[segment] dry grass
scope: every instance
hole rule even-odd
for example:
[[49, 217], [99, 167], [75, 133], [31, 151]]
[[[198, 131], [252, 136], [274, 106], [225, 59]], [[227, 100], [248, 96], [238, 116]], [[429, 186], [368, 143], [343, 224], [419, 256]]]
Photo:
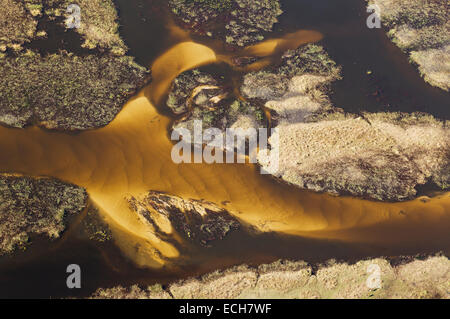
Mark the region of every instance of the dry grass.
[[[319, 45], [309, 45], [294, 51], [286, 52], [281, 66], [246, 75], [241, 90], [245, 97], [262, 100], [267, 108], [272, 111], [272, 118], [278, 130], [270, 139], [271, 149], [268, 157], [261, 153], [258, 159], [260, 165], [269, 172], [287, 182], [306, 189], [335, 194], [345, 194], [379, 200], [397, 201], [411, 199], [416, 195], [416, 187], [431, 181], [444, 190], [450, 187], [450, 131], [445, 124], [428, 115], [388, 113], [365, 114], [364, 118], [354, 114], [345, 115], [341, 110], [332, 106], [328, 98], [326, 89], [329, 83], [339, 79], [340, 69]], [[443, 69], [430, 74], [447, 78], [450, 73]], [[444, 56], [438, 61], [423, 62], [437, 64], [446, 62]]]
[[27, 10], [22, 2], [15, 0], [0, 0], [0, 51], [6, 51], [7, 48], [11, 48], [20, 49], [21, 45], [31, 40], [35, 34], [37, 25], [37, 21], [33, 17]]
[[376, 0], [371, 0], [368, 4], [375, 4], [379, 6], [383, 24], [390, 29], [388, 35], [396, 45], [410, 55], [410, 61], [418, 65], [419, 70], [426, 82], [447, 91], [450, 90], [450, 5], [447, 0]]
[[[222, 298], [231, 299], [248, 298], [252, 299], [263, 298], [280, 298], [284, 299], [301, 298], [348, 298], [352, 299], [411, 298], [439, 298], [448, 299], [450, 287], [450, 262], [448, 258], [435, 256], [424, 260], [416, 260], [393, 268], [384, 258], [360, 261], [355, 264], [338, 263], [331, 261], [319, 268], [315, 275], [312, 274], [312, 269], [303, 262], [279, 261], [269, 265], [262, 265], [257, 268], [251, 268], [244, 266], [235, 267], [225, 271], [217, 271], [199, 278], [194, 278], [171, 284], [168, 289], [174, 298], [191, 298], [195, 299], [210, 298]], [[109, 289], [100, 289], [91, 297], [120, 299], [129, 298], [170, 298], [169, 292], [162, 290], [160, 286], [156, 285], [143, 290], [136, 286], [129, 288], [118, 287]], [[368, 288], [367, 281], [369, 277], [368, 269], [369, 265], [376, 265], [380, 267], [381, 289]]]
[[[326, 117], [317, 122], [297, 123], [282, 122], [279, 126], [279, 168], [278, 172], [283, 180], [304, 188], [338, 194], [348, 194], [382, 200], [404, 200], [413, 198], [416, 194], [415, 187], [432, 179], [442, 190], [450, 187], [450, 160], [448, 156], [450, 152], [450, 131], [441, 122], [434, 120], [432, 124], [405, 124], [413, 115], [391, 113], [390, 122], [382, 114], [366, 114], [367, 121], [359, 117], [353, 116], [327, 119]], [[402, 119], [393, 121], [393, 116]], [[276, 140], [272, 136], [271, 141]]]
[[65, 221], [68, 215], [79, 213], [86, 206], [87, 195], [84, 189], [76, 186], [63, 183], [56, 180], [44, 178], [33, 178], [18, 176], [0, 175], [0, 255], [11, 252], [17, 247], [26, 248], [29, 234], [45, 234], [51, 238], [57, 238], [65, 228]]
[[[40, 30], [39, 35], [36, 29], [39, 21], [44, 18], [49, 19], [52, 23], [57, 24], [64, 25], [64, 20], [70, 16], [66, 11], [67, 7], [75, 2], [69, 0], [26, 0], [25, 2], [17, 0], [0, 0], [0, 50], [4, 51], [8, 48], [13, 48], [19, 51], [24, 43], [31, 41], [40, 35], [46, 35], [46, 30]], [[118, 16], [114, 3], [110, 0], [80, 0], [75, 3], [81, 8], [81, 24], [79, 28], [75, 28], [74, 31], [79, 33], [84, 39], [83, 48], [105, 50], [119, 56], [124, 55], [128, 49], [120, 37], [119, 32]]]
[[171, 295], [162, 289], [161, 285], [154, 285], [147, 288], [147, 290], [142, 290], [138, 285], [134, 285], [128, 288], [119, 286], [117, 287], [106, 289], [100, 289], [95, 292], [91, 297], [93, 299], [170, 299]]
[[450, 44], [438, 49], [432, 49], [417, 51], [412, 51], [410, 55], [410, 60], [417, 64], [420, 72], [424, 77], [425, 81], [429, 83], [434, 86], [442, 88], [443, 90], [450, 91]]
[[[120, 37], [119, 32], [118, 17], [116, 9], [113, 2], [109, 0], [77, 0], [76, 3], [80, 6], [82, 15], [80, 28], [75, 30], [85, 38], [83, 46], [91, 49], [95, 48], [110, 49], [113, 54], [122, 55], [126, 53], [127, 49], [123, 41]], [[74, 1], [69, 0], [62, 1], [62, 7], [66, 7]]]

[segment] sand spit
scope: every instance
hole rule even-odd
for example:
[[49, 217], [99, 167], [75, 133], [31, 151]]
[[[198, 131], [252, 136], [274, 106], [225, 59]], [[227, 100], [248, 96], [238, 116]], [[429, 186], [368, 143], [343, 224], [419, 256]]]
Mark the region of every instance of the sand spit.
[[171, 234], [175, 231], [179, 238], [207, 247], [211, 247], [215, 241], [221, 240], [231, 232], [240, 228], [240, 224], [238, 220], [232, 216], [229, 212], [213, 203], [205, 201], [191, 199], [187, 200], [179, 197], [159, 192], [151, 191], [140, 199], [134, 197], [128, 198], [130, 208], [138, 214], [143, 221], [153, 228], [153, 232], [163, 238]]
[[[171, 119], [159, 113], [153, 103], [163, 99], [173, 80], [182, 72], [216, 61], [216, 53], [208, 47], [192, 42], [182, 42], [169, 49], [152, 63], [153, 83], [125, 105], [123, 109], [109, 125], [100, 129], [71, 134], [51, 132], [35, 127], [19, 130], [0, 127], [0, 168], [2, 172], [17, 172], [33, 176], [51, 176], [84, 187], [111, 229], [114, 241], [126, 255], [139, 266], [159, 267], [170, 263], [170, 259], [179, 257], [179, 252], [171, 245], [152, 235], [151, 230], [130, 208], [126, 199], [131, 195], [137, 198], [153, 189], [184, 198], [202, 199], [218, 204], [227, 201], [226, 209], [231, 212], [239, 212], [239, 219], [261, 231], [273, 231], [310, 238], [322, 238], [377, 245], [387, 245], [396, 249], [403, 247], [421, 247], [425, 250], [437, 246], [441, 250], [446, 243], [441, 241], [448, 233], [450, 205], [450, 193], [399, 203], [376, 202], [347, 197], [335, 197], [294, 188], [261, 175], [255, 165], [231, 164], [224, 165], [188, 164], [176, 165], [170, 155], [173, 145], [166, 132], [172, 123]], [[270, 48], [263, 45], [266, 54], [270, 55]], [[155, 254], [156, 250], [162, 253], [164, 260]]]

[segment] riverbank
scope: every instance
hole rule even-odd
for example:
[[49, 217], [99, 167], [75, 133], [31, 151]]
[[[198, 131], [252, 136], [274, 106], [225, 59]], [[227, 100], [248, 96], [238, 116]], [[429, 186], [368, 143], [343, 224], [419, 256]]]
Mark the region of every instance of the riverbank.
[[78, 214], [86, 207], [87, 199], [87, 193], [83, 188], [61, 182], [55, 179], [43, 178], [37, 178], [15, 175], [9, 175], [1, 174], [0, 180], [0, 255], [10, 253], [17, 249], [26, 249], [29, 244], [29, 238], [31, 235], [44, 234], [50, 238], [58, 238], [65, 229], [67, 225], [67, 220], [70, 216]]
[[[126, 288], [120, 286], [107, 289], [99, 289], [90, 297], [98, 299], [179, 299], [187, 298], [200, 299], [204, 298], [231, 299], [252, 298], [250, 299], [279, 298], [287, 299], [300, 298], [305, 299], [330, 298], [372, 299], [401, 298], [448, 299], [450, 286], [449, 279], [450, 260], [442, 255], [422, 260], [418, 259], [399, 265], [391, 265], [388, 260], [381, 258], [360, 261], [354, 264], [338, 263], [332, 260], [326, 264], [314, 269], [305, 262], [281, 261], [266, 265], [261, 265], [256, 268], [243, 265], [235, 267], [222, 271], [216, 271], [198, 278], [193, 278], [176, 282], [164, 288], [160, 285], [154, 285], [143, 289], [137, 285]], [[379, 272], [380, 282], [376, 277]]]
[[437, 1], [427, 1], [423, 0], [405, 1], [375, 0], [369, 0], [369, 6], [374, 5], [378, 6], [381, 19], [383, 24], [388, 30], [387, 36], [409, 56], [409, 60], [418, 67], [419, 72], [430, 85], [438, 87], [446, 91], [450, 91], [450, 6], [447, 0]]
[[245, 75], [241, 89], [243, 96], [253, 102], [262, 104], [272, 112], [272, 121], [277, 130], [270, 138], [271, 149], [268, 156], [259, 156], [259, 164], [270, 173], [286, 182], [306, 189], [338, 195], [349, 195], [385, 201], [400, 201], [414, 198], [420, 185], [431, 183], [441, 190], [450, 188], [450, 131], [446, 123], [424, 113], [411, 114], [390, 112], [349, 114], [332, 105], [328, 96], [328, 90], [331, 83], [340, 79], [340, 68], [320, 45], [307, 45], [296, 50], [286, 51], [280, 65]]
[[267, 156], [261, 152], [258, 161], [263, 169], [280, 179], [301, 188], [338, 195], [348, 195], [382, 201], [401, 201], [410, 200], [420, 195], [419, 190], [426, 186], [436, 191], [447, 191], [450, 186], [450, 131], [446, 122], [425, 113], [371, 112], [348, 113], [333, 105], [329, 96], [331, 85], [341, 79], [342, 67], [337, 64], [321, 45], [310, 44], [284, 52], [280, 61], [261, 70], [243, 74], [240, 89], [224, 83], [224, 74], [206, 72], [200, 69], [184, 72], [173, 81], [166, 106], [175, 114], [184, 116], [176, 120], [172, 128], [193, 130], [195, 120], [202, 120], [203, 130], [218, 128], [223, 134], [227, 128], [257, 129], [269, 123], [264, 110], [270, 113], [270, 124], [278, 130], [269, 138], [270, 149]]
[[3, 76], [0, 82], [0, 123], [9, 127], [22, 128], [31, 125], [38, 125], [49, 129], [66, 130], [84, 130], [102, 127], [110, 123], [120, 111], [124, 103], [150, 80], [150, 71], [134, 62], [133, 58], [125, 55], [127, 49], [118, 32], [117, 12], [112, 1], [80, 1], [78, 5], [83, 13], [79, 28], [67, 28], [66, 24], [70, 15], [66, 10], [69, 2], [61, 0], [49, 2], [34, 0], [25, 4], [12, 0], [2, 0], [2, 10], [6, 13], [0, 16], [1, 27], [0, 54], [0, 70]]
[[186, 28], [190, 29], [194, 33], [220, 39], [230, 46], [242, 47], [262, 41], [265, 37], [265, 35], [273, 30], [273, 25], [278, 22], [278, 18], [282, 13], [280, 1], [276, 0], [214, 0], [210, 1], [194, 0], [170, 0], [168, 3], [172, 12]]

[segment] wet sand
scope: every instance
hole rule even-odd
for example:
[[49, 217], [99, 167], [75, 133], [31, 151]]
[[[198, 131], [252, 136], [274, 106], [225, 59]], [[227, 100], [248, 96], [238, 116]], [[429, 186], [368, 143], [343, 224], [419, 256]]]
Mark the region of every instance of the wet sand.
[[[369, 96], [370, 104], [364, 104], [364, 95], [374, 87], [387, 87], [398, 78], [407, 78], [405, 86], [425, 99], [434, 95], [434, 90], [427, 88], [401, 53], [386, 39], [381, 31], [370, 39], [384, 37], [380, 42], [387, 46], [387, 53], [379, 54], [376, 41], [373, 46], [356, 45], [367, 48], [360, 52], [350, 45], [370, 32], [336, 26], [339, 21], [323, 19], [316, 31], [316, 17], [300, 4], [298, 9], [295, 1], [287, 1], [289, 14], [281, 22], [297, 19], [291, 24], [302, 29], [278, 30], [268, 41], [239, 52], [228, 52], [218, 41], [194, 39], [170, 21], [163, 20], [165, 25], [157, 28], [158, 37], [148, 42], [160, 40], [161, 45], [149, 48], [146, 42], [140, 43], [143, 32], [136, 39], [139, 52], [152, 51], [141, 55], [140, 61], [149, 60], [154, 79], [151, 85], [129, 101], [113, 122], [103, 128], [76, 134], [48, 131], [35, 127], [19, 130], [0, 127], [0, 172], [13, 172], [41, 176], [52, 176], [84, 187], [113, 230], [114, 242], [120, 249], [120, 253], [109, 247], [81, 244], [71, 237], [71, 230], [64, 236], [60, 245], [47, 250], [46, 246], [12, 260], [2, 260], [3, 275], [0, 280], [7, 288], [0, 295], [21, 296], [26, 292], [41, 296], [69, 294], [62, 280], [53, 286], [43, 287], [59, 270], [64, 277], [64, 265], [76, 258], [88, 266], [89, 289], [124, 284], [172, 281], [176, 278], [199, 274], [244, 262], [262, 263], [281, 258], [324, 260], [335, 257], [350, 260], [371, 256], [443, 252], [450, 252], [450, 193], [399, 203], [383, 203], [347, 197], [337, 197], [300, 190], [260, 174], [257, 166], [246, 164], [174, 164], [169, 156], [173, 145], [168, 136], [168, 130], [173, 120], [162, 106], [170, 82], [182, 71], [199, 66], [230, 61], [232, 55], [259, 54], [266, 57], [251, 67], [257, 69], [274, 62], [283, 50], [323, 39], [332, 56], [344, 67], [344, 80], [334, 86], [333, 103], [352, 111], [357, 105], [376, 106], [383, 110], [382, 103]], [[259, 236], [233, 235], [209, 251], [188, 255], [156, 237], [129, 209], [124, 197], [131, 195], [139, 196], [150, 190], [164, 191], [178, 196], [212, 201], [235, 213], [236, 217], [265, 233]], [[358, 80], [371, 62], [374, 70], [386, 71], [387, 81]], [[181, 260], [191, 265], [167, 275], [167, 267]], [[380, 97], [389, 99], [397, 94], [395, 89]], [[132, 262], [127, 264], [116, 254], [123, 254]], [[440, 104], [429, 106], [430, 111], [440, 111]], [[355, 55], [363, 57], [363, 61], [352, 62]], [[38, 271], [42, 274], [42, 280], [32, 274]], [[295, 10], [303, 14], [294, 17]], [[138, 269], [135, 265], [152, 268]]]
[[[172, 145], [167, 133], [171, 119], [159, 113], [152, 103], [161, 101], [171, 82], [180, 72], [216, 61], [216, 54], [211, 48], [192, 42], [183, 42], [176, 45], [155, 60], [152, 66], [154, 80], [152, 84], [129, 102], [113, 122], [105, 128], [72, 135], [35, 128], [20, 130], [0, 128], [0, 147], [3, 151], [0, 157], [1, 171], [43, 176], [52, 176], [85, 187], [93, 201], [97, 204], [115, 232], [116, 243], [138, 264], [156, 267], [163, 265], [165, 261], [157, 256], [156, 249], [165, 257], [175, 258], [180, 254], [173, 246], [158, 239], [128, 208], [125, 197], [129, 195], [138, 196], [150, 190], [164, 191], [182, 197], [204, 199], [220, 204], [225, 201], [229, 202], [226, 208], [236, 213], [238, 218], [262, 231], [273, 231], [313, 238], [337, 239], [353, 242], [381, 243], [393, 245], [419, 245], [440, 237], [445, 239], [450, 225], [450, 193], [444, 194], [431, 199], [425, 203], [419, 199], [402, 203], [383, 203], [345, 197], [336, 197], [299, 190], [280, 183], [269, 177], [260, 175], [257, 167], [249, 164], [174, 164], [170, 157]], [[273, 46], [274, 39], [260, 45], [268, 53], [267, 47], [272, 48], [277, 55], [277, 45]], [[447, 247], [448, 243], [439, 242], [440, 248]], [[140, 249], [132, 249], [138, 242]], [[286, 39], [282, 39], [283, 47]]]

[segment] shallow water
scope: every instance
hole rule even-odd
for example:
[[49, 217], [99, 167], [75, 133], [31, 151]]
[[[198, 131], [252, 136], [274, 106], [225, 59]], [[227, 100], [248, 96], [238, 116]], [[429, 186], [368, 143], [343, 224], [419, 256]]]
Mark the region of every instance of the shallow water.
[[[152, 66], [153, 83], [127, 103], [122, 111], [111, 124], [101, 129], [75, 134], [51, 132], [37, 128], [21, 130], [0, 128], [0, 171], [51, 176], [86, 187], [93, 202], [98, 206], [115, 233], [114, 245], [97, 245], [78, 237], [75, 224], [60, 242], [51, 243], [49, 250], [37, 243], [28, 251], [12, 258], [0, 258], [0, 296], [60, 296], [88, 294], [97, 287], [121, 284], [164, 282], [244, 262], [256, 264], [282, 258], [304, 259], [313, 262], [334, 258], [350, 261], [370, 256], [389, 256], [421, 253], [450, 252], [450, 193], [442, 194], [426, 201], [420, 199], [402, 203], [382, 203], [347, 197], [337, 197], [300, 190], [259, 174], [257, 167], [246, 164], [191, 164], [175, 165], [170, 158], [171, 143], [167, 133], [172, 120], [162, 106], [170, 83], [180, 72], [197, 66], [229, 61], [230, 53], [218, 42], [189, 36], [161, 13], [145, 6], [135, 9], [132, 5], [140, 1], [122, 1], [118, 2], [121, 11], [122, 33], [139, 61]], [[386, 40], [382, 30], [366, 30], [361, 2], [344, 1], [338, 7], [335, 1], [284, 1], [286, 14], [271, 39], [249, 50], [268, 57], [259, 67], [274, 60], [285, 49], [304, 43], [322, 40], [330, 55], [344, 68], [344, 79], [334, 86], [333, 103], [348, 110], [420, 110], [430, 112], [442, 118], [448, 118], [448, 96], [425, 84], [403, 54]], [[154, 236], [127, 207], [125, 196], [142, 194], [149, 190], [165, 191], [182, 197], [204, 199], [223, 205], [244, 222], [269, 233], [258, 235], [240, 232], [231, 236], [210, 250], [187, 246], [183, 252]], [[86, 270], [85, 287], [76, 293], [65, 288], [65, 268], [68, 263], [78, 263]], [[369, 92], [375, 88], [381, 87], [380, 101]], [[146, 21], [132, 18], [139, 11]], [[154, 251], [155, 247], [167, 258], [160, 258]], [[373, 70], [374, 77], [366, 77], [367, 69]], [[135, 29], [144, 26], [149, 29]]]

